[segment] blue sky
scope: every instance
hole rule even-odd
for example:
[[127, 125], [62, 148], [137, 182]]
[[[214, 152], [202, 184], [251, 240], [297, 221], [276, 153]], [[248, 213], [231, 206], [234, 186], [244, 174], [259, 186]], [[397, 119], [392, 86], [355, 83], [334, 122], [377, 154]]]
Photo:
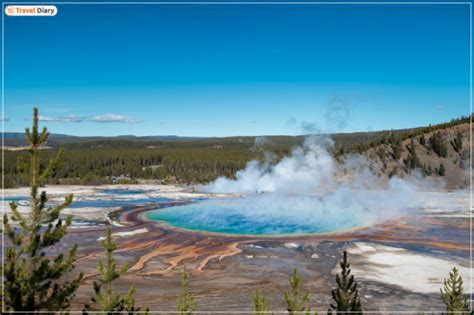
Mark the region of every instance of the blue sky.
[[94, 5], [69, 5], [59, 5], [56, 17], [5, 17], [5, 131], [21, 131], [28, 125], [33, 105], [39, 106], [44, 123], [52, 132], [79, 135], [161, 135], [206, 136], [301, 134], [311, 129], [328, 132], [346, 132], [411, 127], [444, 121], [469, 113], [469, 5], [461, 5]]

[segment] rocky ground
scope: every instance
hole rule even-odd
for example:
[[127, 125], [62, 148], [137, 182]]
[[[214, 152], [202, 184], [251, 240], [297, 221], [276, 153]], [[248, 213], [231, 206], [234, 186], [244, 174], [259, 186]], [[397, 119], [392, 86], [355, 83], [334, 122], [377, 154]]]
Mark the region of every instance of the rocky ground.
[[[59, 200], [67, 193], [73, 192], [77, 202], [95, 200], [97, 204], [84, 202], [85, 206], [66, 210], [75, 218], [74, 227], [56, 250], [65, 250], [75, 243], [79, 244], [77, 270], [85, 273], [86, 279], [74, 302], [74, 308], [78, 310], [90, 299], [98, 259], [102, 257], [100, 241], [106, 227], [112, 223], [114, 236], [119, 246], [116, 256], [119, 264], [128, 263], [131, 268], [117, 283], [118, 289], [124, 291], [132, 284], [137, 285], [137, 305], [149, 306], [151, 310], [174, 311], [183, 265], [191, 272], [190, 288], [196, 295], [199, 311], [251, 311], [252, 292], [258, 285], [268, 297], [273, 311], [285, 311], [283, 292], [289, 288], [288, 280], [294, 268], [298, 268], [303, 278], [304, 288], [310, 290], [313, 310], [325, 312], [328, 308], [338, 262], [344, 250], [348, 250], [353, 271], [359, 283], [364, 309], [370, 311], [443, 311], [438, 291], [452, 266], [458, 266], [469, 290], [470, 272], [470, 226], [468, 206], [469, 193], [463, 192], [419, 192], [418, 198], [425, 201], [426, 207], [421, 211], [375, 226], [343, 233], [284, 237], [232, 236], [181, 230], [158, 223], [144, 220], [141, 215], [144, 211], [190, 202], [195, 198], [204, 196], [183, 187], [142, 185], [117, 187], [56, 186], [46, 188], [52, 201]], [[9, 200], [28, 195], [27, 189], [5, 190], [5, 198]], [[111, 205], [104, 207], [102, 203], [107, 199], [122, 200], [121, 206]], [[134, 194], [107, 192], [109, 188], [140, 191]], [[19, 200], [21, 211], [27, 211], [27, 200]]]

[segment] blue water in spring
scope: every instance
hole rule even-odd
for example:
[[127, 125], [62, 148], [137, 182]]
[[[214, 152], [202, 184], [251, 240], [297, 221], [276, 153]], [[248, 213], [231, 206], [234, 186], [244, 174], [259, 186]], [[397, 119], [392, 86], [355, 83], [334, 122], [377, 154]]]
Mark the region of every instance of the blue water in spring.
[[166, 198], [142, 198], [140, 199], [134, 199], [126, 200], [128, 199], [110, 200], [105, 199], [87, 200], [81, 200], [75, 201], [68, 207], [73, 208], [96, 207], [117, 207], [135, 205], [142, 205], [152, 203], [168, 202], [173, 200], [172, 199]]
[[101, 192], [105, 194], [112, 195], [127, 195], [142, 194], [148, 192], [150, 192], [150, 190], [138, 190], [120, 189], [103, 189]]
[[13, 201], [21, 201], [28, 200], [31, 198], [24, 196], [10, 196], [8, 197], [4, 197], [4, 200], [8, 202]]
[[[68, 207], [71, 208], [98, 207], [118, 207], [136, 205], [144, 205], [153, 203], [157, 203], [168, 202], [173, 201], [173, 199], [160, 197], [145, 197], [147, 198], [131, 199], [86, 199], [74, 200], [73, 198], [73, 203]], [[116, 189], [105, 189], [101, 191], [101, 192], [107, 195], [129, 195], [142, 194], [151, 191], [149, 190], [138, 190]], [[24, 196], [10, 196], [5, 198], [5, 202], [16, 201], [14, 202], [22, 201], [26, 201], [30, 199], [30, 197]], [[51, 205], [57, 204], [57, 202], [50, 202]]]
[[333, 211], [330, 205], [319, 202], [313, 198], [288, 198], [288, 200], [273, 200], [271, 196], [266, 197], [246, 198], [212, 199], [189, 204], [150, 211], [145, 214], [148, 219], [164, 222], [175, 227], [199, 231], [230, 234], [277, 235], [302, 234], [317, 234], [347, 230], [361, 225], [361, 220], [364, 220], [363, 211], [356, 210], [353, 215], [347, 213], [346, 209], [337, 210]]

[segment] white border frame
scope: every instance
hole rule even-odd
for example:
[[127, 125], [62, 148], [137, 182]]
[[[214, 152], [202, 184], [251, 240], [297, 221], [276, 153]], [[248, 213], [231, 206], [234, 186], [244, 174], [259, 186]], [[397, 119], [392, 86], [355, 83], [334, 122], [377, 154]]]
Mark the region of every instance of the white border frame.
[[[194, 5], [469, 5], [469, 23], [470, 27], [469, 34], [469, 48], [470, 52], [469, 67], [469, 103], [470, 111], [469, 115], [470, 121], [470, 225], [470, 273], [468, 297], [471, 298], [469, 303], [472, 311], [474, 303], [473, 280], [473, 250], [472, 246], [473, 236], [473, 187], [472, 183], [473, 173], [473, 165], [472, 148], [473, 144], [472, 133], [472, 118], [473, 114], [472, 101], [472, 5], [471, 1], [456, 1], [450, 2], [442, 1], [438, 2], [434, 1], [421, 2], [423, 1], [410, 2], [396, 1], [392, 2], [382, 1], [374, 1], [352, 2], [346, 1], [336, 2], [324, 1], [320, 2], [312, 1], [305, 2], [301, 1], [290, 2], [286, 1], [251, 2], [247, 1], [228, 2], [216, 1], [202, 1], [204, 2], [180, 1], [175, 2], [169, 1], [157, 2], [153, 1], [147, 2], [95, 2], [91, 1], [77, 2], [39, 2], [2, 2], [2, 66], [1, 81], [2, 145], [2, 203], [4, 206], [4, 136], [5, 132], [4, 127], [5, 122], [4, 109], [4, 71], [5, 67], [4, 56], [4, 30], [5, 6], [10, 5], [69, 5], [67, 4], [80, 5], [84, 4], [91, 5]], [[367, 314], [418, 314], [421, 312], [435, 313], [440, 311], [420, 311], [363, 311]], [[196, 314], [253, 314], [253, 311], [195, 311]], [[2, 265], [3, 263], [5, 250], [4, 241], [4, 231], [2, 227]], [[165, 314], [176, 314], [176, 311], [149, 311], [149, 313]], [[5, 312], [4, 305], [4, 286], [2, 286], [2, 312]], [[273, 311], [270, 313], [279, 314], [287, 314], [287, 311]], [[72, 313], [82, 314], [82, 311], [68, 311]], [[35, 313], [52, 313], [47, 311], [38, 311]], [[2, 267], [2, 278], [4, 278], [4, 271]], [[29, 312], [13, 312], [29, 314]], [[108, 313], [106, 312], [93, 312], [96, 313]], [[325, 314], [327, 310], [321, 310]]]

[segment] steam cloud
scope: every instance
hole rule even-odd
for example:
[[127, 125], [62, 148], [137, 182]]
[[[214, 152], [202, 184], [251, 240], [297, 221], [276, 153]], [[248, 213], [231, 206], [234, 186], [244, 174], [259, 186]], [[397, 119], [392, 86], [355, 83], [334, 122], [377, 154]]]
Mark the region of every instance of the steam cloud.
[[212, 192], [239, 193], [266, 192], [303, 193], [314, 192], [324, 188], [330, 188], [333, 184], [335, 168], [335, 164], [331, 156], [328, 151], [328, 147], [333, 145], [332, 139], [326, 138], [321, 138], [317, 136], [310, 136], [305, 141], [303, 147], [298, 147], [293, 150], [291, 156], [283, 158], [281, 161], [274, 165], [267, 160], [263, 163], [255, 160], [248, 163], [244, 170], [236, 172], [236, 180], [229, 179], [225, 177], [221, 177], [211, 184], [203, 189]]
[[200, 187], [204, 191], [216, 193], [230, 193], [243, 194], [241, 198], [219, 201], [216, 207], [216, 201], [207, 202], [199, 211], [199, 219], [210, 224], [223, 224], [225, 218], [238, 216], [245, 222], [252, 222], [277, 229], [291, 222], [297, 231], [309, 224], [322, 232], [330, 226], [335, 229], [376, 223], [399, 216], [406, 211], [415, 192], [415, 186], [402, 179], [394, 178], [387, 181], [373, 174], [370, 168], [370, 162], [363, 156], [351, 155], [338, 164], [329, 152], [335, 143], [328, 136], [308, 136], [301, 147], [294, 148], [290, 156], [285, 157], [275, 164], [268, 160], [262, 162], [254, 160], [248, 163], [244, 169], [237, 172], [234, 180], [222, 176], [208, 185]]

